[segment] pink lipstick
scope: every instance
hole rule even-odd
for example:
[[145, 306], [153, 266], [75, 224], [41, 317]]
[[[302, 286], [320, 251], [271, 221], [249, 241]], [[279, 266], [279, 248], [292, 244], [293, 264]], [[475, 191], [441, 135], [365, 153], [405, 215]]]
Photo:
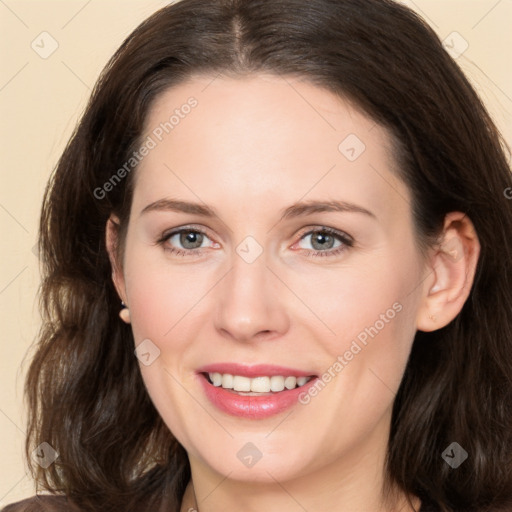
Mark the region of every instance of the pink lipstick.
[[249, 366], [233, 363], [218, 363], [203, 366], [196, 371], [198, 377], [206, 396], [215, 407], [224, 412], [231, 415], [251, 419], [261, 419], [278, 414], [297, 404], [299, 395], [305, 392], [316, 383], [319, 377], [312, 372], [281, 366], [262, 364]]

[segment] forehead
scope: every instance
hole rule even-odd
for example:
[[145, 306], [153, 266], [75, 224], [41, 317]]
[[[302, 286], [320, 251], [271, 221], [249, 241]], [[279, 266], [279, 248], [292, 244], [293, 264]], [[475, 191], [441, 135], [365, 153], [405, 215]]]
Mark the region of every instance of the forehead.
[[246, 210], [265, 205], [271, 210], [282, 204], [302, 199], [342, 199], [360, 204], [384, 216], [406, 211], [408, 191], [397, 176], [391, 149], [391, 139], [386, 130], [345, 100], [321, 88], [297, 79], [258, 75], [239, 79], [220, 77], [197, 77], [167, 90], [156, 99], [146, 119], [143, 140], [152, 141], [151, 148], [138, 166], [134, 202], [148, 202], [157, 200], [166, 195], [236, 207]]

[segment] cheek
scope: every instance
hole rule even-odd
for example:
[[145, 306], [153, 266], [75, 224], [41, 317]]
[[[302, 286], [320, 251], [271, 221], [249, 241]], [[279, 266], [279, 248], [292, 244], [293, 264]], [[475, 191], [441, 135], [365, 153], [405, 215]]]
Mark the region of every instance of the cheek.
[[195, 401], [191, 400], [187, 390], [191, 382], [189, 353], [194, 335], [192, 331], [197, 323], [195, 319], [198, 310], [197, 306], [208, 290], [208, 284], [205, 279], [201, 280], [194, 276], [190, 266], [184, 265], [182, 270], [175, 265], [161, 263], [165, 260], [153, 250], [149, 251], [134, 246], [132, 252], [127, 254], [125, 265], [125, 277], [130, 302], [131, 324], [136, 346], [149, 339], [158, 349], [158, 355], [149, 365], [145, 365], [141, 359], [140, 367], [143, 380], [149, 395], [159, 414], [177, 439], [187, 446], [192, 445], [189, 438], [195, 429], [186, 421], [191, 412], [201, 414], [201, 410], [197, 411], [193, 409]]
[[[361, 265], [356, 268], [342, 269], [338, 272], [329, 273], [323, 281], [316, 281], [314, 290], [309, 289], [307, 301], [328, 327], [341, 339], [353, 338], [373, 325], [380, 331], [395, 321], [401, 315], [401, 311], [414, 297], [414, 287], [411, 283], [416, 282], [417, 275], [413, 262], [405, 262], [398, 264], [391, 259], [387, 261], [381, 258], [377, 265]], [[302, 288], [306, 291], [302, 282]]]
[[316, 345], [311, 352], [323, 354], [324, 372], [320, 377], [326, 386], [318, 386], [319, 392], [301, 397], [308, 415], [321, 425], [337, 424], [344, 428], [331, 428], [322, 442], [326, 453], [336, 454], [371, 434], [383, 417], [388, 414], [401, 381], [415, 332], [415, 313], [420, 295], [414, 291], [418, 273], [417, 259], [413, 258], [402, 258], [399, 265], [395, 256], [390, 253], [387, 257], [383, 254], [373, 262], [363, 265], [364, 271], [346, 268], [324, 280], [322, 287], [309, 294], [308, 303], [313, 311], [318, 311], [322, 320], [335, 334], [330, 334], [316, 320], [315, 327], [319, 326], [324, 334], [315, 336]]
[[[206, 294], [209, 287], [208, 272], [195, 272], [192, 266], [184, 264], [180, 267], [175, 260], [171, 262], [167, 260], [163, 249], [145, 248], [134, 243], [127, 255], [125, 266], [125, 273], [126, 285], [130, 303], [131, 321], [136, 343], [145, 338], [153, 338], [164, 343], [177, 331], [187, 325], [194, 316], [194, 308]], [[173, 346], [177, 350], [179, 346]]]
[[333, 365], [342, 358], [341, 364], [331, 371], [337, 374], [341, 372], [352, 375], [344, 384], [354, 387], [377, 378], [367, 371], [371, 368], [391, 388], [398, 388], [416, 330], [416, 312], [419, 302], [419, 288], [420, 268], [413, 249], [404, 247], [396, 251], [381, 254], [354, 268], [346, 268], [331, 274], [308, 294], [308, 304], [330, 330], [322, 329], [326, 334], [315, 339], [320, 340], [322, 347]]

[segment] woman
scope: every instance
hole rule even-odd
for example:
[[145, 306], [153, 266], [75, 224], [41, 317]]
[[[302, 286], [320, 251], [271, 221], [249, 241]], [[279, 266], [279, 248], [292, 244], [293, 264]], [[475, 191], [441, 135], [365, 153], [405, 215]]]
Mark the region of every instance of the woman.
[[512, 370], [512, 209], [507, 197], [512, 181], [499, 134], [471, 86], [431, 30], [409, 9], [387, 0], [214, 0], [182, 0], [155, 13], [129, 36], [107, 66], [49, 184], [42, 211], [39, 240], [44, 268], [42, 308], [46, 320], [27, 379], [30, 417], [27, 453], [37, 480], [53, 496], [37, 496], [4, 510], [149, 511], [299, 510], [380, 511], [511, 511]]

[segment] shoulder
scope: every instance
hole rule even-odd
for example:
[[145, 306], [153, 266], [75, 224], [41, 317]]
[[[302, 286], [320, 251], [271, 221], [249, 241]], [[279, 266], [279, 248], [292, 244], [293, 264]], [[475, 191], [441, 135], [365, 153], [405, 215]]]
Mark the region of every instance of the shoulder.
[[6, 506], [7, 507], [2, 508], [0, 512], [79, 512], [78, 508], [69, 502], [65, 496], [51, 495], [36, 495], [32, 497]]

